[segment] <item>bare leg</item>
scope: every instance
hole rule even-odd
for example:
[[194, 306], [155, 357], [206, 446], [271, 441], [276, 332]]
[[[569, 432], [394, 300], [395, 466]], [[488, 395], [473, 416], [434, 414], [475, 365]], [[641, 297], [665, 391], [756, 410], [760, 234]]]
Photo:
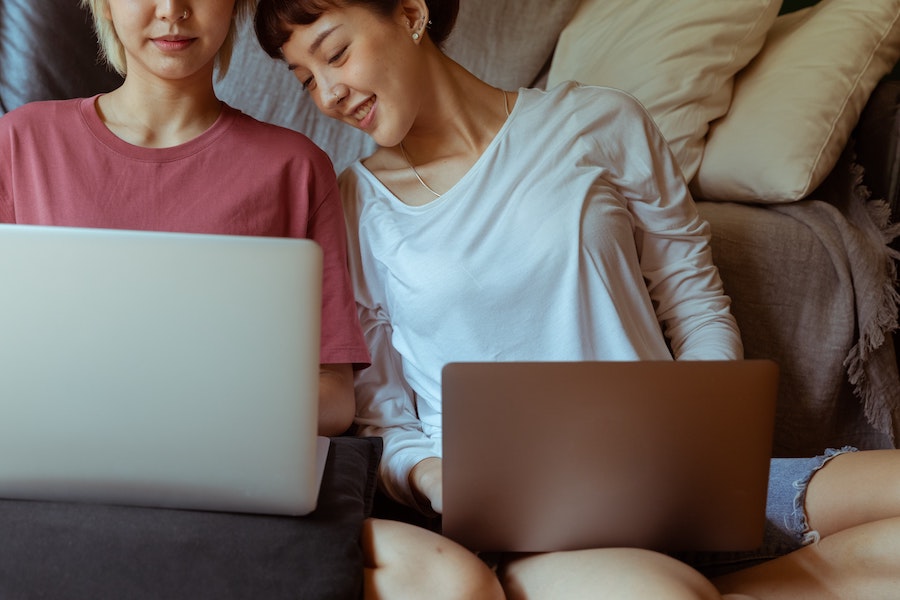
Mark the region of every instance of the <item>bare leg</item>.
[[856, 526], [822, 538], [820, 542], [795, 551], [790, 554], [749, 569], [712, 580], [722, 593], [739, 593], [766, 600], [830, 600], [863, 598], [869, 600], [897, 598], [900, 578], [900, 517]]
[[821, 541], [759, 566], [713, 580], [721, 591], [748, 594], [759, 598], [801, 600], [808, 597], [822, 600], [832, 598], [896, 598], [900, 580], [900, 495], [900, 451], [886, 450], [844, 454], [834, 458], [812, 477], [807, 491], [806, 508], [810, 527], [821, 534]]
[[365, 600], [420, 600], [426, 597], [430, 600], [499, 600], [504, 597], [499, 582], [492, 571], [474, 554], [449, 539], [422, 528], [396, 521], [367, 519], [363, 528], [362, 542], [366, 561], [365, 578]]
[[501, 570], [501, 580], [509, 600], [525, 600], [556, 599], [576, 600], [584, 598], [594, 600], [613, 599], [696, 600], [719, 599], [720, 595], [709, 581], [687, 565], [664, 555], [644, 550], [612, 548], [532, 555], [510, 561]]
[[813, 476], [809, 484], [806, 501], [806, 510], [810, 526], [825, 537], [838, 531], [862, 524], [900, 516], [900, 450], [874, 450], [843, 454], [834, 458]]

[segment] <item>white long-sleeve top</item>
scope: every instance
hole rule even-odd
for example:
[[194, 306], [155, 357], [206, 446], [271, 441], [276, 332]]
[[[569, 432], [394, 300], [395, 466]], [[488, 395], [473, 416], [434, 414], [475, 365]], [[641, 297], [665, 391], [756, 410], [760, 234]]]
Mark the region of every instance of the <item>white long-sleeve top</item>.
[[635, 99], [619, 90], [568, 83], [549, 91], [523, 89], [509, 118], [480, 158], [452, 189], [427, 205], [412, 207], [401, 202], [359, 162], [342, 173], [341, 184], [348, 229], [350, 265], [362, 324], [372, 356], [372, 366], [358, 374], [356, 386], [360, 434], [384, 437], [381, 484], [392, 497], [415, 506], [408, 480], [410, 469], [424, 458], [441, 455], [441, 368], [450, 361], [591, 360], [695, 359], [734, 359], [743, 356], [739, 333], [710, 252], [708, 224], [699, 217], [676, 163], [651, 117]]

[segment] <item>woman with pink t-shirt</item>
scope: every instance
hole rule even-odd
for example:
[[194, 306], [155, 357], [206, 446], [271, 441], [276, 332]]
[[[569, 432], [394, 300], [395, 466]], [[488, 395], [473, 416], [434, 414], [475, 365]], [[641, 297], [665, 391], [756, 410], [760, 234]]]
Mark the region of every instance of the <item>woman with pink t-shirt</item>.
[[[321, 435], [338, 436], [350, 427], [355, 411], [353, 372], [369, 363], [369, 354], [360, 329], [347, 269], [345, 230], [339, 190], [330, 158], [303, 134], [255, 120], [217, 99], [213, 75], [227, 71], [238, 18], [248, 16], [255, 0], [81, 0], [91, 12], [104, 59], [125, 78], [121, 87], [89, 98], [28, 103], [0, 118], [0, 222], [9, 223], [306, 238], [316, 241], [323, 248], [324, 270], [318, 429]], [[470, 598], [469, 591], [492, 578], [486, 567], [438, 536], [410, 525], [368, 520], [364, 530], [380, 532], [362, 548], [363, 517], [349, 523], [320, 495], [320, 509], [307, 521], [284, 523], [288, 531], [297, 528], [308, 562], [295, 568], [324, 571], [322, 579], [353, 577], [369, 598], [392, 596], [390, 586], [426, 571], [439, 588]], [[236, 516], [226, 524], [250, 538], [241, 551], [249, 554], [259, 539], [253, 520]], [[397, 571], [389, 572], [390, 558], [380, 547], [388, 539], [408, 553]], [[263, 551], [256, 569], [285, 564], [275, 545], [270, 556]], [[348, 475], [340, 470], [325, 477], [323, 490], [341, 486]], [[319, 589], [292, 590], [303, 597], [334, 597]], [[326, 572], [335, 561], [350, 564], [354, 573]], [[364, 584], [363, 551], [369, 556], [369, 578]], [[173, 532], [172, 549], [184, 544], [186, 539]], [[153, 513], [152, 518], [176, 519], [179, 515]], [[333, 544], [335, 537], [349, 536], [349, 543]], [[361, 480], [348, 486], [354, 491], [368, 484]], [[150, 518], [146, 512], [131, 511], [133, 518]], [[335, 560], [334, 552], [349, 553], [348, 559]], [[193, 543], [214, 545], [207, 536]], [[138, 581], [154, 590], [155, 581]], [[191, 524], [208, 518], [198, 514]]]

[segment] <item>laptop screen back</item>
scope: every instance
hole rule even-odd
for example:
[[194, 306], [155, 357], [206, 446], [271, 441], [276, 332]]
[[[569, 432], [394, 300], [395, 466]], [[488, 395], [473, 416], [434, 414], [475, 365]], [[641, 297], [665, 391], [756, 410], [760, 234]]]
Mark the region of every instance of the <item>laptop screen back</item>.
[[614, 546], [628, 546], [667, 550], [739, 550], [757, 547], [762, 538], [777, 385], [777, 366], [769, 361], [637, 362], [526, 363], [454, 363], [443, 370], [443, 533], [474, 550], [531, 552]]
[[319, 484], [316, 477], [319, 327], [321, 287], [321, 249], [307, 240], [6, 225], [0, 227], [0, 367], [3, 379], [0, 412], [0, 497], [83, 501], [253, 512], [302, 514], [314, 509]]

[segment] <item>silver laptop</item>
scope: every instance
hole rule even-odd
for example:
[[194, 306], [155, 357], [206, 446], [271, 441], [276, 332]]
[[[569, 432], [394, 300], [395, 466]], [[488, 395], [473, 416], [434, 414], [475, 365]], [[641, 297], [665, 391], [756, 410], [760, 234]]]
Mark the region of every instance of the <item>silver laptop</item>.
[[309, 240], [11, 225], [0, 225], [0, 498], [76, 501], [222, 511], [302, 515], [314, 510], [329, 440], [317, 434], [321, 282], [321, 249]]
[[443, 533], [473, 550], [530, 552], [625, 546], [664, 550], [748, 550], [762, 543], [778, 377], [777, 365], [765, 360], [698, 362], [453, 363], [443, 370]]

